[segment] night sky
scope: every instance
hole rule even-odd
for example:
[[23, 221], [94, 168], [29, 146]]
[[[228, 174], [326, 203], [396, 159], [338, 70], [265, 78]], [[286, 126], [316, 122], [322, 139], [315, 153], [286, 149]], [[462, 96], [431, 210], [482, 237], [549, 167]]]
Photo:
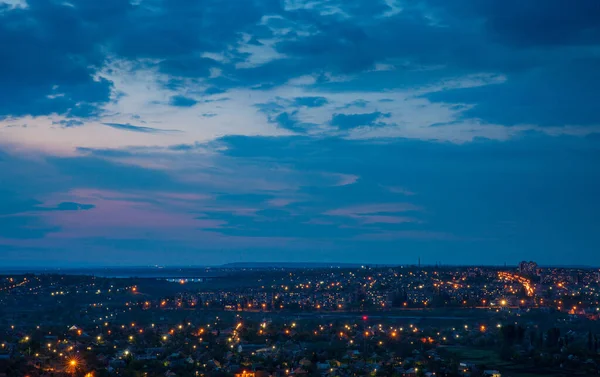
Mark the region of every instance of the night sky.
[[248, 261], [392, 263], [459, 264], [514, 264], [524, 259], [548, 265], [600, 265], [600, 1], [594, 0], [281, 0], [0, 0], [0, 266], [201, 265]]

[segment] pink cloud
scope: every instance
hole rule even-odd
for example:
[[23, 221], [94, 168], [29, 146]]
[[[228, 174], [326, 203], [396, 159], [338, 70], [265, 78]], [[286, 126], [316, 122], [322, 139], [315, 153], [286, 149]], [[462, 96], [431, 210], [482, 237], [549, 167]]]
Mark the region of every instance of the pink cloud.
[[73, 238], [96, 237], [126, 238], [142, 236], [147, 237], [149, 233], [166, 233], [176, 236], [199, 229], [218, 229], [228, 224], [224, 221], [201, 218], [195, 210], [205, 207], [208, 196], [199, 194], [164, 192], [153, 193], [145, 192], [122, 192], [84, 188], [78, 188], [63, 194], [56, 194], [46, 200], [45, 206], [54, 207], [59, 203], [65, 201], [90, 204], [95, 207], [89, 210], [67, 211], [35, 211], [22, 214], [26, 216], [35, 216], [41, 219], [44, 224], [60, 228], [59, 232], [48, 233], [48, 238]]
[[207, 200], [212, 198], [212, 196], [203, 194], [185, 193], [164, 192], [155, 193], [157, 196], [172, 199], [184, 201], [198, 201]]
[[76, 188], [69, 191], [68, 193], [60, 195], [55, 195], [52, 199], [56, 201], [68, 200], [72, 200], [76, 199], [78, 200], [93, 199], [93, 198], [100, 199], [137, 199], [144, 198], [143, 193], [126, 192], [109, 190], [98, 189], [90, 188]]
[[192, 193], [168, 192], [159, 192], [131, 191], [117, 191], [88, 188], [76, 188], [63, 195], [58, 195], [57, 198], [63, 198], [60, 200], [83, 200], [96, 198], [101, 199], [151, 199], [154, 201], [157, 199], [170, 199], [182, 201], [190, 201], [190, 202], [207, 200], [212, 198], [212, 196], [204, 194]]
[[296, 202], [298, 201], [294, 199], [280, 198], [275, 198], [267, 201], [266, 203], [271, 206], [276, 207], [283, 207], [287, 206], [292, 203]]
[[233, 214], [239, 216], [256, 217], [259, 208], [221, 205], [214, 205], [213, 197], [204, 194], [169, 192], [145, 192], [141, 191], [125, 192], [84, 188], [79, 188], [60, 194], [55, 194], [45, 199], [45, 207], [54, 208], [61, 202], [74, 202], [94, 205], [93, 209], [77, 211], [35, 211], [19, 214], [23, 216], [34, 216], [40, 218], [44, 225], [60, 228], [58, 232], [48, 233], [47, 238], [65, 238], [105, 237], [118, 239], [155, 236], [183, 240], [188, 238], [205, 240], [206, 235], [198, 232], [205, 230], [222, 229], [228, 226], [228, 221], [210, 218], [210, 212]]
[[90, 210], [82, 211], [57, 211], [38, 213], [34, 215], [44, 218], [46, 223], [60, 227], [62, 231], [55, 233], [51, 233], [51, 238], [74, 238], [100, 236], [110, 236], [144, 234], [155, 232], [177, 233], [197, 229], [221, 227], [227, 223], [220, 220], [198, 219], [194, 214], [174, 212], [146, 203], [117, 200], [96, 200], [91, 202], [97, 207]]

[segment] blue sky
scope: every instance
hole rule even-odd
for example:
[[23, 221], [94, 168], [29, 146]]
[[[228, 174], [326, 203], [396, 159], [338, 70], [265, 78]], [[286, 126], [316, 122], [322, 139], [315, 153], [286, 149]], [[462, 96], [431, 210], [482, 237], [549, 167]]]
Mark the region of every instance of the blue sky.
[[501, 264], [533, 259], [543, 264], [600, 264], [600, 111], [600, 2], [595, 0], [483, 1], [401, 0], [254, 0], [231, 2], [216, 0], [106, 0], [102, 1], [0, 0], [0, 261], [6, 266], [116, 265], [195, 265], [247, 261], [312, 261], [378, 263], [415, 263], [419, 255], [424, 263]]

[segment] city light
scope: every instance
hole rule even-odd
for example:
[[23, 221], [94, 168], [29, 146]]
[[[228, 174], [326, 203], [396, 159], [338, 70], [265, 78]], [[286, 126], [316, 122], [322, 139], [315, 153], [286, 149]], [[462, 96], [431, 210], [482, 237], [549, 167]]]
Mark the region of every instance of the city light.
[[[574, 272], [570, 269], [552, 269], [542, 275], [529, 274], [522, 276], [510, 268], [499, 273], [498, 268], [476, 267], [447, 268], [436, 271], [412, 268], [366, 268], [365, 272], [311, 269], [291, 274], [276, 269], [272, 279], [268, 271], [254, 272], [261, 288], [211, 289], [207, 283], [206, 288], [173, 292], [180, 288], [173, 280], [170, 291], [152, 292], [149, 283], [144, 290], [153, 301], [135, 300], [123, 293], [132, 289], [130, 282], [121, 291], [121, 297], [114, 297], [119, 288], [113, 288], [113, 294], [91, 277], [85, 287], [93, 297], [93, 302], [84, 304], [74, 326], [61, 328], [39, 325], [39, 319], [29, 324], [24, 320], [16, 324], [18, 331], [11, 332], [5, 325], [0, 354], [19, 353], [22, 360], [41, 368], [40, 372], [80, 376], [91, 376], [83, 360], [95, 366], [107, 364], [107, 354], [116, 376], [122, 374], [124, 368], [136, 368], [140, 365], [154, 363], [181, 376], [183, 368], [190, 374], [200, 376], [217, 367], [202, 366], [202, 354], [212, 353], [221, 360], [226, 355], [237, 360], [236, 365], [264, 367], [260, 363], [275, 361], [294, 375], [299, 374], [313, 361], [314, 354], [295, 345], [328, 344], [339, 348], [338, 353], [349, 357], [327, 364], [319, 354], [319, 367], [335, 376], [338, 368], [350, 375], [359, 373], [347, 360], [366, 360], [366, 365], [387, 365], [405, 369], [402, 358], [394, 353], [395, 349], [412, 347], [420, 353], [411, 366], [422, 374], [434, 376], [430, 363], [448, 366], [445, 352], [438, 352], [438, 347], [474, 349], [489, 342], [498, 343], [498, 347], [489, 347], [489, 352], [496, 352], [502, 347], [513, 348], [502, 335], [511, 334], [513, 324], [525, 329], [525, 342], [530, 342], [542, 352], [550, 352], [545, 340], [537, 341], [540, 335], [547, 336], [548, 325], [560, 327], [563, 336], [585, 322], [599, 320], [600, 292], [600, 270]], [[588, 344], [587, 333], [580, 332], [569, 348], [582, 347], [579, 356], [594, 352], [596, 340], [593, 333]], [[539, 327], [533, 318], [541, 312], [555, 322]], [[50, 340], [43, 349], [28, 347], [33, 338]], [[72, 294], [76, 288], [51, 285], [52, 291]], [[437, 320], [445, 317], [444, 311], [458, 314], [453, 321]], [[266, 303], [267, 314], [246, 309], [262, 307]], [[44, 300], [65, 300], [62, 294], [52, 298], [44, 294]], [[237, 373], [226, 364], [220, 368], [233, 375]], [[567, 313], [578, 321], [563, 321]], [[567, 281], [559, 291], [556, 281]], [[95, 296], [99, 286], [103, 288], [101, 296]], [[528, 286], [535, 291], [530, 299]], [[569, 363], [560, 352], [560, 361]], [[191, 307], [196, 301], [201, 310]], [[148, 377], [142, 369], [139, 377]], [[339, 311], [340, 305], [350, 310]], [[512, 328], [499, 331], [504, 325]], [[79, 284], [87, 278], [76, 279]], [[535, 296], [537, 290], [544, 298]], [[203, 308], [210, 301], [210, 309]], [[558, 347], [556, 339], [551, 347]]]

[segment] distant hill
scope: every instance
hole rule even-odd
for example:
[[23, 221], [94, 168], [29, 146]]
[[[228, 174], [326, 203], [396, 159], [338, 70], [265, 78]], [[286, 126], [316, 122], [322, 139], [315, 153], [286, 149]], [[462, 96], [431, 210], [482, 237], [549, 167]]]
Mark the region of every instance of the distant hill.
[[361, 267], [363, 264], [343, 263], [335, 263], [313, 262], [304, 263], [302, 262], [239, 262], [235, 263], [229, 263], [218, 266], [221, 268], [354, 268]]

